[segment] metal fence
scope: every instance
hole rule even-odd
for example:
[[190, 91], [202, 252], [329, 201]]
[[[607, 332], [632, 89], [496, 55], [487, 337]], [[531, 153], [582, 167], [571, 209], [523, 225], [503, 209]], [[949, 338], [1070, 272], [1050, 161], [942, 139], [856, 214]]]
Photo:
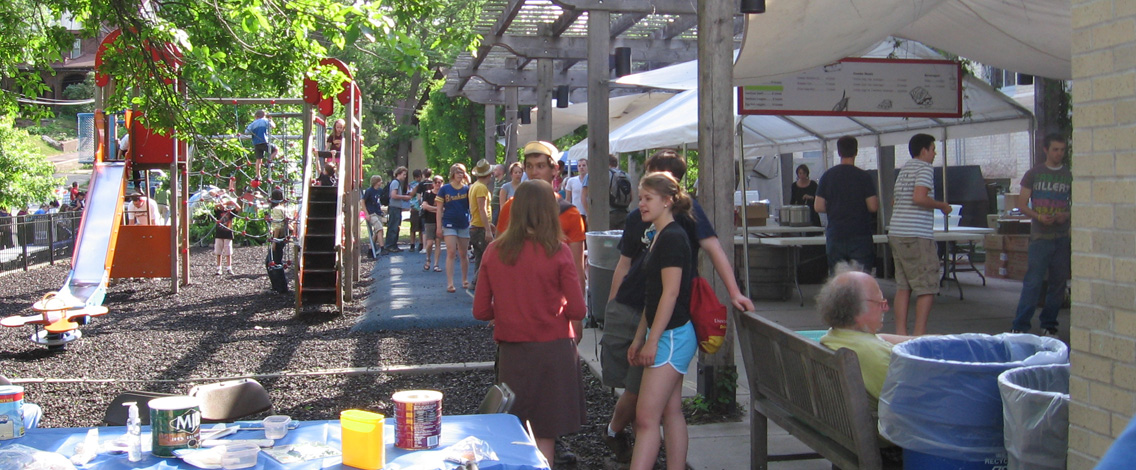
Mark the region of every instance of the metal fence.
[[0, 273], [18, 270], [26, 270], [32, 266], [45, 263], [53, 264], [70, 258], [74, 250], [76, 237], [82, 216], [82, 211], [74, 211], [51, 214], [0, 217]]

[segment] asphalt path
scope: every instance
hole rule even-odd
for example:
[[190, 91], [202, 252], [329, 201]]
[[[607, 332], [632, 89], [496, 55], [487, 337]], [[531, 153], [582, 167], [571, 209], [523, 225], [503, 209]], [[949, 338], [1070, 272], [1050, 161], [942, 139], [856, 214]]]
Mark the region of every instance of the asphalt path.
[[460, 267], [458, 261], [454, 260], [455, 293], [446, 293], [445, 266], [445, 249], [442, 250], [441, 272], [423, 271], [426, 254], [412, 253], [404, 247], [404, 251], [381, 257], [374, 265], [373, 271], [374, 287], [367, 301], [367, 314], [353, 327], [353, 331], [400, 330], [416, 328], [447, 328], [462, 327], [485, 324], [472, 318], [472, 292], [461, 288]]

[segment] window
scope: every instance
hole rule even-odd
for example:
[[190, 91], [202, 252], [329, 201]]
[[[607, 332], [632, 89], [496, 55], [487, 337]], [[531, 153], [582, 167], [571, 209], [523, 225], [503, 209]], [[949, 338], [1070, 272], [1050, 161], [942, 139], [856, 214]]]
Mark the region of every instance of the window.
[[77, 37], [74, 40], [70, 56], [71, 59], [76, 59], [82, 55], [81, 39]]

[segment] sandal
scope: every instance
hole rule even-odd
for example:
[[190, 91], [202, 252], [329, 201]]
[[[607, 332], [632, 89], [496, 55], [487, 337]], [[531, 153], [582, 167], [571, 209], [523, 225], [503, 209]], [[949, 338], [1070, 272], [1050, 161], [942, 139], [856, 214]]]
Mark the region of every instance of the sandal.
[[433, 270], [435, 271], [433, 272], [441, 272], [443, 271], [441, 267], [440, 269], [440, 266], [434, 266]]
[[424, 271], [429, 271], [430, 269], [430, 264], [428, 263], [426, 263], [423, 268]]
[[455, 293], [456, 291], [455, 287], [453, 286], [448, 286], [447, 288], [447, 292], [450, 293]]
[[471, 284], [467, 281], [463, 281], [462, 286], [463, 284], [463, 289], [469, 289], [470, 285]]

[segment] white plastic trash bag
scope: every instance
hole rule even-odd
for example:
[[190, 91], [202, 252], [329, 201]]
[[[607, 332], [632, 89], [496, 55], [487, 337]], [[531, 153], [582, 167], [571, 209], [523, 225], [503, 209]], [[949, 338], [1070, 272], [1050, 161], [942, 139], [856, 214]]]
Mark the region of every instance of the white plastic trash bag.
[[1002, 404], [997, 378], [1004, 371], [1022, 366], [1068, 363], [1068, 347], [1058, 339], [1026, 334], [962, 334], [924, 337], [899, 344], [894, 348], [888, 374], [883, 387], [879, 403], [879, 430], [882, 436], [904, 449], [940, 457], [968, 461], [982, 461], [1004, 452]]
[[998, 382], [1003, 404], [1004, 430], [1004, 443], [1009, 456], [1009, 469], [1065, 470], [1066, 466], [1068, 443], [1068, 414], [1070, 370], [1067, 364], [1020, 367], [999, 374]]

